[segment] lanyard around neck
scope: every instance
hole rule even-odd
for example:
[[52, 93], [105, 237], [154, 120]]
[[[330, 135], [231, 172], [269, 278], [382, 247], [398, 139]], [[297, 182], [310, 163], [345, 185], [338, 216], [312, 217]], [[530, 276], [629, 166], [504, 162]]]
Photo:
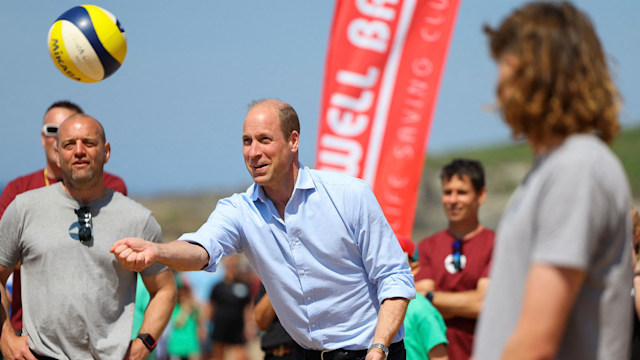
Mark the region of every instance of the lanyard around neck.
[[47, 170], [45, 167], [44, 172], [44, 176], [45, 186], [49, 186], [50, 184], [49, 179], [48, 181]]

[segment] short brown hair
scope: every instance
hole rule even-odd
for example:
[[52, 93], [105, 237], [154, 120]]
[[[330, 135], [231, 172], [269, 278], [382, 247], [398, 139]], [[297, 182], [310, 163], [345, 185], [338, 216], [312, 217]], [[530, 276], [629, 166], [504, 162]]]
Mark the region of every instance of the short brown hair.
[[485, 25], [484, 29], [489, 38], [491, 53], [494, 59], [499, 60], [504, 54], [513, 54], [517, 60], [514, 71], [508, 82], [510, 92], [507, 97], [499, 88], [506, 84], [499, 84], [498, 95], [502, 113], [516, 138], [525, 135], [534, 143], [543, 142], [551, 137], [565, 138], [574, 133], [596, 132], [604, 141], [610, 143], [619, 130], [618, 115], [620, 97], [610, 75], [603, 49], [593, 26], [587, 15], [568, 2], [532, 2], [516, 10], [495, 29]]
[[250, 103], [248, 107], [250, 110], [259, 105], [268, 104], [272, 105], [276, 109], [280, 123], [281, 130], [285, 138], [288, 139], [294, 130], [300, 134], [300, 125], [298, 116], [296, 112], [291, 105], [275, 99], [262, 99], [260, 100], [255, 100]]

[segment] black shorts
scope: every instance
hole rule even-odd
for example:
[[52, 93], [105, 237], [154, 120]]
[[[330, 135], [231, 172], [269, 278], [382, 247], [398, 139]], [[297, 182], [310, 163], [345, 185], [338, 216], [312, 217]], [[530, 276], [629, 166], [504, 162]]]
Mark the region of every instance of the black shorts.
[[228, 344], [246, 344], [246, 339], [244, 335], [244, 321], [232, 320], [219, 319], [215, 321], [212, 336], [212, 341]]

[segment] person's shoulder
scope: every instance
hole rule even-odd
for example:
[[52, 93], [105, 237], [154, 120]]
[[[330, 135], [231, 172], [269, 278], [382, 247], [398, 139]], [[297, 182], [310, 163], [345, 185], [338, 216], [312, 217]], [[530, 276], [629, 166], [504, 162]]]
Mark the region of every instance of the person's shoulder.
[[440, 314], [433, 304], [422, 294], [416, 291], [416, 297], [410, 301], [407, 310], [407, 314], [415, 314], [423, 319], [432, 317]]
[[450, 241], [450, 236], [448, 233], [447, 229], [445, 229], [426, 237], [419, 241], [417, 245], [418, 253], [429, 254], [431, 248], [436, 247], [441, 243]]
[[494, 240], [495, 238], [495, 231], [487, 227], [484, 227], [480, 233], [477, 235], [479, 235], [484, 238], [489, 238], [487, 239]]
[[594, 135], [590, 134], [575, 134], [568, 137], [559, 148], [551, 152], [543, 162], [538, 177], [544, 180], [565, 177], [569, 179], [585, 179], [590, 178], [595, 179], [602, 186], [617, 189], [624, 189], [627, 179], [623, 165], [607, 144]]
[[22, 191], [30, 190], [42, 186], [35, 186], [35, 180], [40, 180], [41, 178], [44, 183], [44, 176], [43, 169], [40, 169], [33, 172], [23, 175], [17, 177], [10, 181], [6, 186], [7, 189], [11, 188], [16, 189], [22, 189]]
[[256, 206], [253, 201], [259, 197], [254, 196], [254, 190], [259, 191], [256, 186], [255, 190], [252, 185], [244, 192], [240, 192], [234, 193], [228, 196], [219, 198], [216, 203], [214, 211], [219, 215], [223, 214], [230, 219], [241, 219], [246, 212], [251, 212], [253, 207]]
[[29, 206], [33, 204], [42, 204], [44, 198], [48, 198], [56, 192], [55, 185], [36, 188], [28, 189], [25, 191], [18, 193], [15, 197], [13, 201], [22, 206]]
[[254, 191], [259, 191], [256, 185], [252, 184], [246, 191], [242, 192], [237, 192], [225, 197], [223, 197], [218, 200], [218, 204], [225, 204], [232, 205], [235, 207], [241, 206], [243, 204], [249, 204], [252, 200]]
[[602, 169], [603, 166], [607, 166], [612, 163], [618, 163], [617, 157], [606, 144], [595, 135], [587, 134], [575, 134], [570, 136], [555, 150], [549, 154], [548, 164], [549, 170], [554, 172], [563, 171], [572, 173], [579, 169]]
[[351, 190], [364, 189], [370, 189], [369, 184], [363, 180], [341, 172], [329, 170], [308, 169], [310, 175], [314, 182], [315, 183], [324, 185], [328, 187], [334, 187], [351, 188]]
[[129, 195], [124, 180], [120, 177], [114, 174], [105, 171], [103, 174], [104, 182], [105, 186], [106, 186], [121, 193], [125, 195]]
[[450, 238], [450, 236], [447, 230], [448, 229], [444, 229], [424, 238], [418, 243], [421, 244], [427, 244], [427, 243], [441, 240]]
[[117, 207], [122, 208], [126, 208], [127, 214], [130, 212], [137, 212], [141, 214], [147, 215], [153, 212], [141, 203], [127, 196], [120, 192], [110, 188], [111, 192], [111, 198], [110, 203]]

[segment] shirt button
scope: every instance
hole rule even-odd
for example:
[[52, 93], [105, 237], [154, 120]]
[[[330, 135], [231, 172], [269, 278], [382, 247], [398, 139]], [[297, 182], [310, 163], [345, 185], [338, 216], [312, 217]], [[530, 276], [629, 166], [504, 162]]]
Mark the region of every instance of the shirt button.
[[315, 328], [317, 326], [314, 324], [312, 324], [312, 328]]
[[302, 275], [306, 274], [305, 273], [305, 270], [301, 270], [300, 273]]
[[292, 244], [294, 247], [297, 243], [297, 241], [293, 241]]
[[311, 299], [311, 297], [307, 297], [307, 301], [310, 301]]

